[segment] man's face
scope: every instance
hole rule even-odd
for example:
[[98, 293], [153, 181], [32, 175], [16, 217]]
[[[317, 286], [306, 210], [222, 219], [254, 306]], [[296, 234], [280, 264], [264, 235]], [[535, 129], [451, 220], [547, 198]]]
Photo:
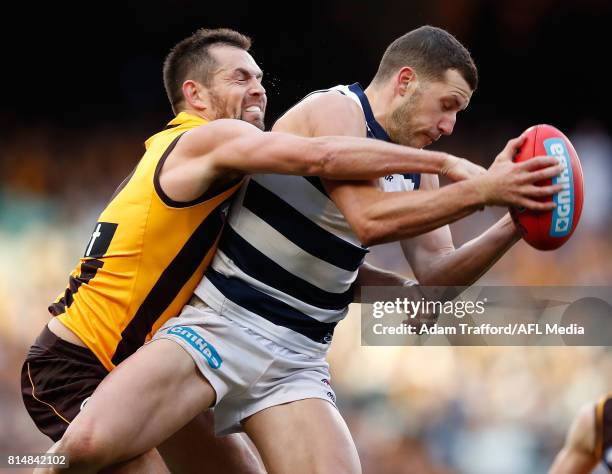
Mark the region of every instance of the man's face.
[[208, 90], [210, 98], [211, 112], [211, 119], [229, 118], [244, 120], [263, 130], [264, 126], [264, 118], [267, 101], [266, 92], [261, 83], [263, 74], [253, 58], [248, 52], [238, 48], [224, 45], [212, 47], [211, 53], [217, 60], [218, 66], [213, 74], [212, 85]]
[[441, 135], [450, 135], [453, 130], [458, 112], [466, 108], [473, 92], [463, 77], [455, 69], [448, 69], [446, 73], [444, 79], [439, 81], [431, 81], [421, 79], [413, 93], [406, 96], [398, 106], [391, 112], [387, 125], [387, 131], [391, 139], [396, 143], [418, 148], [422, 148], [439, 139]]

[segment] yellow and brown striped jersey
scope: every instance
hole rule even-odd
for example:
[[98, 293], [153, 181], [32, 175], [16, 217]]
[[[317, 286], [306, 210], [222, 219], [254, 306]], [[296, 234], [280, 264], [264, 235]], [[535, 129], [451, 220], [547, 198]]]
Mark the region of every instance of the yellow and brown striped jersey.
[[596, 453], [597, 459], [601, 459], [612, 473], [612, 394], [608, 394], [599, 401], [596, 406]]
[[199, 117], [181, 112], [166, 128], [145, 141], [146, 152], [130, 176], [121, 184], [100, 216], [83, 257], [70, 276], [68, 287], [49, 308], [50, 312], [78, 336], [109, 370], [133, 353], [169, 318], [178, 314], [189, 299], [214, 254], [223, 222], [223, 214], [226, 202], [241, 185], [235, 182], [219, 192], [209, 192], [190, 202], [175, 202], [164, 194], [159, 184], [159, 174], [165, 160], [184, 132], [208, 122]]

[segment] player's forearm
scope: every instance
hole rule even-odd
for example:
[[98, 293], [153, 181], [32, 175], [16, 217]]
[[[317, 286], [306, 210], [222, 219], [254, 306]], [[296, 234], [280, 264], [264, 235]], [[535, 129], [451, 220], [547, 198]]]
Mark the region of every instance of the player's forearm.
[[372, 179], [398, 173], [442, 173], [458, 159], [445, 153], [420, 150], [371, 139], [345, 136], [306, 138], [284, 133], [269, 132], [271, 133], [253, 133], [230, 140], [215, 151], [214, 156], [221, 170], [236, 170], [246, 174], [259, 173], [272, 173], [315, 176], [333, 180], [359, 180]]
[[382, 141], [364, 138], [344, 136], [318, 137], [314, 140], [322, 144], [323, 154], [319, 176], [329, 179], [372, 179], [393, 174], [418, 173], [438, 174], [443, 172], [453, 157], [443, 152], [429, 151], [387, 143]]
[[377, 192], [370, 204], [359, 199], [352, 203], [353, 208], [353, 222], [349, 221], [360, 239], [365, 245], [373, 245], [401, 240], [419, 235], [453, 222], [470, 214], [484, 206], [482, 194], [468, 180], [449, 185], [437, 190], [387, 193], [372, 189], [369, 193]]
[[423, 285], [448, 286], [466, 286], [474, 283], [520, 239], [520, 235], [510, 217], [507, 213], [496, 223], [478, 237], [466, 243], [459, 248], [443, 255], [429, 265], [425, 275], [418, 274]]

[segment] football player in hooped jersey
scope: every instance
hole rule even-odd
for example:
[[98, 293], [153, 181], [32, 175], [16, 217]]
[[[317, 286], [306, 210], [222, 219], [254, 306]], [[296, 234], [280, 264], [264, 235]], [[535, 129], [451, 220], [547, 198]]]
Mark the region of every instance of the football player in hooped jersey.
[[[560, 168], [553, 157], [538, 157], [522, 164], [513, 164], [512, 157], [523, 141], [519, 138], [510, 141], [487, 172], [438, 190], [436, 173], [410, 170], [375, 181], [329, 183], [307, 176], [286, 177], [256, 172], [235, 198], [214, 259], [190, 301], [178, 317], [169, 319], [149, 343], [108, 376], [54, 449], [70, 455], [71, 472], [92, 472], [150, 449], [205, 408], [215, 405], [215, 432], [220, 435], [246, 431], [256, 445], [269, 472], [360, 472], [360, 465], [354, 443], [336, 407], [325, 358], [335, 326], [346, 314], [354, 283], [368, 245], [401, 239], [407, 256], [420, 282], [438, 285], [468, 285], [488, 269], [520, 237], [509, 218], [505, 218], [475, 240], [455, 250], [446, 225], [487, 205], [520, 205], [533, 210], [550, 210], [555, 204], [541, 200], [560, 190], [559, 186], [536, 187], [534, 183], [559, 174]], [[390, 141], [419, 148], [452, 131], [458, 112], [466, 107], [476, 84], [476, 70], [467, 50], [445, 31], [425, 26], [398, 39], [388, 48], [374, 81], [364, 92], [357, 84], [315, 94], [289, 111], [277, 124], [277, 129], [306, 137], [333, 135], [376, 138], [375, 143]], [[395, 276], [371, 268], [362, 275], [362, 281], [378, 284]], [[152, 393], [156, 396], [143, 398], [141, 393]]]
[[608, 394], [596, 403], [590, 403], [584, 406], [575, 417], [568, 432], [564, 446], [557, 456], [548, 474], [590, 474], [600, 461], [612, 473], [612, 394]]
[[[485, 171], [480, 167], [453, 156], [349, 137], [306, 139], [287, 134], [263, 133], [266, 99], [261, 70], [248, 52], [250, 40], [236, 31], [222, 30], [201, 30], [178, 44], [168, 56], [164, 65], [164, 83], [176, 116], [164, 129], [147, 140], [145, 155], [108, 203], [95, 226], [81, 261], [71, 275], [68, 287], [48, 309], [54, 316], [30, 350], [22, 369], [22, 392], [26, 408], [41, 431], [57, 441], [88, 401], [94, 390], [115, 366], [135, 352], [170, 316], [176, 316], [188, 301], [215, 251], [227, 203], [239, 187], [246, 172], [268, 172], [319, 175], [329, 178], [372, 178], [394, 172], [438, 171], [457, 181]], [[174, 472], [190, 467], [200, 472], [199, 458], [205, 457], [207, 469], [226, 472], [257, 472], [257, 462], [240, 438], [213, 439], [211, 415], [202, 415], [177, 432], [185, 423], [178, 425], [155, 442]], [[166, 468], [153, 450], [122, 468], [145, 472]], [[171, 404], [180, 408], [193, 392], [177, 390]], [[159, 386], [140, 393], [141, 399], [153, 400], [167, 381], [161, 381]], [[151, 414], [150, 422], [162, 427], [157, 414]], [[129, 438], [118, 437], [113, 441], [123, 446]], [[117, 405], [99, 418], [113, 416]]]

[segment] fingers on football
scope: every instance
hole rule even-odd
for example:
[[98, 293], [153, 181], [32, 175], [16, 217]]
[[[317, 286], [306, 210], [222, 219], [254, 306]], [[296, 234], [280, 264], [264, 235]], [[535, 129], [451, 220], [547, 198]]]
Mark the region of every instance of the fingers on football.
[[517, 203], [519, 207], [520, 206], [532, 211], [538, 211], [542, 212], [549, 211], [555, 208], [555, 203], [552, 201], [547, 201], [543, 202], [527, 198], [520, 198]]
[[563, 185], [554, 185], [544, 186], [528, 185], [523, 188], [523, 194], [530, 197], [541, 198], [548, 197], [553, 195], [559, 192], [563, 189]]
[[558, 161], [555, 157], [547, 156], [538, 156], [531, 159], [527, 160], [523, 162], [518, 165], [522, 170], [531, 171], [553, 166], [554, 165], [558, 165]]
[[561, 165], [552, 166], [542, 169], [528, 173], [524, 178], [525, 183], [534, 183], [552, 178], [559, 175], [563, 169]]
[[510, 156], [514, 156], [517, 152], [518, 153], [526, 138], [526, 135], [522, 135], [520, 136], [512, 139], [508, 141], [504, 149], [504, 151], [508, 153]]

